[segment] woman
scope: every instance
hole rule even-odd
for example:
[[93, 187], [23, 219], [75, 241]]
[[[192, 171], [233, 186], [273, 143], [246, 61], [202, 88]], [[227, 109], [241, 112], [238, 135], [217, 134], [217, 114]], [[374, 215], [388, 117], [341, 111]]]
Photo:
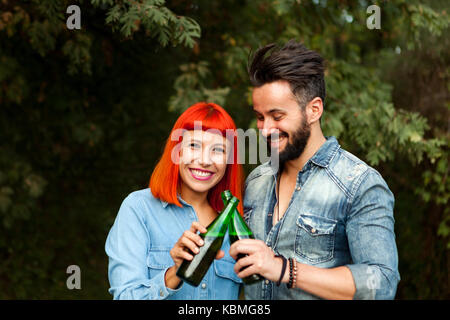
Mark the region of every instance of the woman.
[[[243, 175], [242, 166], [237, 163], [237, 138], [235, 133], [236, 127], [233, 121], [223, 108], [215, 104], [202, 102], [189, 107], [177, 120], [167, 141], [162, 157], [152, 173], [149, 188], [131, 193], [123, 202], [108, 236], [105, 248], [109, 258], [109, 279], [111, 287], [108, 291], [117, 299], [238, 299], [241, 280], [233, 270], [235, 262], [229, 254], [229, 237], [226, 236], [221, 250], [199, 286], [195, 287], [181, 281], [176, 275], [176, 271], [184, 259], [191, 260], [202, 244], [201, 239], [197, 232], [206, 232], [205, 227], [216, 218], [223, 205], [220, 195], [223, 190], [228, 189], [241, 200]], [[240, 212], [244, 212], [240, 203]]]

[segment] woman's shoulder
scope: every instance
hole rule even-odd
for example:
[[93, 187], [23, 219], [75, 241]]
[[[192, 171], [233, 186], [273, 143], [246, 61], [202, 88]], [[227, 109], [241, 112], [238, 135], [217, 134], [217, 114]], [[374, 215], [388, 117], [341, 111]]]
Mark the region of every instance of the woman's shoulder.
[[130, 193], [127, 196], [123, 201], [122, 205], [130, 206], [134, 208], [145, 207], [149, 207], [160, 206], [162, 205], [160, 200], [154, 197], [152, 193], [150, 188], [144, 188], [146, 189], [137, 190]]
[[134, 199], [138, 198], [151, 200], [151, 198], [154, 198], [150, 188], [145, 188], [143, 189], [142, 189], [130, 192], [127, 197], [128, 198]]
[[159, 199], [154, 197], [149, 187], [144, 189], [137, 190], [130, 193], [126, 196], [121, 205], [118, 213], [118, 217], [122, 219], [127, 219], [134, 220], [136, 219], [145, 223], [149, 219], [153, 216], [159, 216], [164, 210], [165, 212], [164, 203]]

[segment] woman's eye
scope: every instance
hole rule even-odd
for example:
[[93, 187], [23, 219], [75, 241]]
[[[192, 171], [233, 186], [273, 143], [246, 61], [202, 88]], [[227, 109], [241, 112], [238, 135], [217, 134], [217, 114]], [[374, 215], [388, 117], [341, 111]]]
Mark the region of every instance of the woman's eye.
[[215, 147], [213, 150], [216, 152], [221, 153], [225, 153], [225, 149], [221, 147]]
[[189, 147], [193, 148], [191, 149], [196, 149], [200, 147], [200, 145], [198, 143], [192, 142], [190, 144], [189, 142]]
[[282, 116], [275, 116], [272, 118], [276, 121], [278, 121], [282, 119]]

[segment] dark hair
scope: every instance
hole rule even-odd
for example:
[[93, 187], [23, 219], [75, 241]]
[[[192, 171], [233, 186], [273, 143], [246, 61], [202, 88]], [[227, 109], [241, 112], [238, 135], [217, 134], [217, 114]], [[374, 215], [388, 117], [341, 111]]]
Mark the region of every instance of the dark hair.
[[[297, 98], [299, 104], [302, 108], [315, 97], [320, 97], [324, 103], [325, 95], [326, 97], [324, 75], [324, 59], [316, 52], [307, 48], [301, 43], [291, 40], [280, 48], [273, 43], [265, 46], [259, 49], [255, 52], [249, 65], [248, 71], [252, 85], [257, 88], [267, 83], [279, 80], [285, 80], [289, 82], [292, 92]], [[265, 57], [270, 50], [271, 52]]]

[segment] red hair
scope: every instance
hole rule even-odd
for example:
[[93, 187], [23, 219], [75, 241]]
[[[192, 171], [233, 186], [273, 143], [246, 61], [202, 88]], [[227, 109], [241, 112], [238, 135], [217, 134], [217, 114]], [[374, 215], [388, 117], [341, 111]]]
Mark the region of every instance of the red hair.
[[200, 102], [193, 105], [183, 112], [174, 125], [167, 141], [162, 155], [151, 176], [149, 186], [154, 197], [169, 203], [182, 207], [177, 197], [181, 181], [179, 178], [179, 165], [173, 161], [172, 156], [174, 148], [178, 146], [182, 139], [182, 134], [177, 134], [181, 131], [186, 130], [213, 130], [219, 132], [226, 138], [230, 138], [230, 130], [232, 133], [233, 159], [232, 163], [227, 162], [227, 167], [224, 176], [214, 187], [209, 190], [207, 198], [209, 203], [215, 211], [220, 211], [223, 207], [223, 202], [221, 198], [221, 192], [225, 190], [230, 190], [240, 201], [238, 209], [242, 215], [243, 209], [242, 201], [243, 173], [242, 165], [238, 163], [238, 153], [236, 127], [235, 123], [226, 111], [218, 105], [213, 103]]

